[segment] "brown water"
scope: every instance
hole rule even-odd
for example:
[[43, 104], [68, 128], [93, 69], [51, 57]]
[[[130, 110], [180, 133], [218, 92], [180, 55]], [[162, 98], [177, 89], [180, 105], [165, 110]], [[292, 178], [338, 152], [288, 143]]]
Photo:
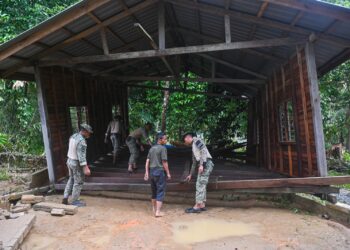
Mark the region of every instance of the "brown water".
[[210, 241], [219, 239], [227, 237], [239, 236], [252, 235], [256, 235], [260, 234], [258, 228], [252, 224], [249, 224], [241, 222], [229, 222], [224, 220], [212, 219], [200, 219], [194, 221], [173, 223], [173, 238], [175, 242], [183, 244], [190, 244], [194, 243]]

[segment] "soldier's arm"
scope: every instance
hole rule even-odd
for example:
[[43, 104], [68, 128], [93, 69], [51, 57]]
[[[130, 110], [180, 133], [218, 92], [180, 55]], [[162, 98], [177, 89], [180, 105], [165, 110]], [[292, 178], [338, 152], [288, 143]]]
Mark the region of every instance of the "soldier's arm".
[[190, 175], [193, 175], [195, 171], [196, 165], [196, 159], [193, 153], [192, 155], [192, 163], [190, 173]]
[[86, 155], [87, 145], [85, 140], [82, 140], [78, 143], [77, 148], [77, 153], [78, 157], [79, 165], [82, 166], [82, 167], [87, 165]]

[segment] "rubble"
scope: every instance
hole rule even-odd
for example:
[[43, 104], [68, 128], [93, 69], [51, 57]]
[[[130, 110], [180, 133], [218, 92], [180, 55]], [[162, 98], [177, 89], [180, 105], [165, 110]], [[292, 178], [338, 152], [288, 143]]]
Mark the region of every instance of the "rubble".
[[60, 204], [49, 202], [41, 202], [34, 205], [33, 208], [36, 211], [45, 211], [51, 213], [52, 209], [63, 209], [65, 212], [65, 214], [72, 215], [76, 214], [78, 210], [78, 206]]
[[24, 204], [34, 204], [45, 201], [43, 196], [27, 195], [22, 195], [21, 199], [21, 203]]
[[64, 209], [53, 208], [51, 211], [51, 215], [56, 216], [64, 216], [66, 213]]

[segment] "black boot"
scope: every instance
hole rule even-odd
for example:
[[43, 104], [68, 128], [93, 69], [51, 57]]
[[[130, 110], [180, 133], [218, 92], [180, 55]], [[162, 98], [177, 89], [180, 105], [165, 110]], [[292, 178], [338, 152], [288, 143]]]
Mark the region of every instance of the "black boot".
[[68, 205], [68, 198], [63, 198], [62, 203], [62, 204], [67, 205]]

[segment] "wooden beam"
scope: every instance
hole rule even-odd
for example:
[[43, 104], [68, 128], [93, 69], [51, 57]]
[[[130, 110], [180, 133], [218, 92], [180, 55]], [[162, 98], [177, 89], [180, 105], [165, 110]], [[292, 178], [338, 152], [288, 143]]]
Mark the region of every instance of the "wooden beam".
[[[134, 25], [138, 27], [139, 27], [142, 32], [148, 39], [150, 43], [150, 44], [154, 50], [159, 50], [159, 48], [157, 44], [155, 43], [153, 39], [149, 34], [143, 27], [140, 23], [135, 23]], [[174, 75], [174, 71], [169, 63], [165, 57], [166, 56], [160, 56], [160, 58], [163, 62], [171, 74]]]
[[[194, 37], [199, 37], [204, 40], [216, 43], [222, 43], [223, 41], [222, 39], [215, 37], [207, 35], [201, 34], [193, 30], [188, 29], [181, 27], [177, 27], [176, 29], [182, 33], [184, 33]], [[279, 57], [278, 57], [274, 55], [265, 53], [251, 49], [245, 49], [244, 52], [252, 54], [269, 60], [280, 64], [284, 62], [287, 59]]]
[[268, 78], [264, 75], [245, 68], [231, 63], [226, 61], [219, 58], [216, 58], [212, 56], [205, 54], [197, 54], [200, 56], [207, 59], [221, 64], [233, 69], [243, 72], [256, 77], [260, 79], [262, 79], [266, 80]]
[[[30, 65], [36, 61], [56, 51], [61, 49], [66, 46], [80, 39], [98, 31], [102, 26], [107, 26], [122, 19], [129, 16], [133, 13], [141, 10], [157, 2], [159, 0], [147, 0], [140, 3], [129, 9], [111, 17], [105, 20], [101, 23], [88, 28], [81, 32], [77, 33], [77, 34], [66, 39], [49, 48], [44, 50], [33, 56], [29, 59], [25, 61], [15, 65], [5, 72], [3, 76], [6, 77], [12, 74], [21, 68]], [[93, 2], [100, 2], [98, 1], [90, 1]]]
[[56, 60], [42, 60], [40, 63], [41, 66], [66, 65], [67, 64], [79, 64], [100, 62], [139, 58], [160, 57], [165, 56], [185, 54], [200, 53], [219, 51], [244, 49], [251, 48], [271, 47], [276, 46], [288, 46], [301, 44], [305, 44], [305, 39], [279, 38], [277, 39], [267, 39], [263, 40], [247, 41], [233, 42], [228, 44], [224, 43], [218, 44], [201, 45], [182, 47], [169, 48], [162, 50], [152, 50], [129, 52], [118, 53], [106, 55], [85, 56], [81, 57], [76, 57], [64, 59]]
[[160, 1], [158, 5], [158, 39], [159, 41], [158, 46], [160, 50], [166, 49], [165, 48], [165, 13], [164, 2], [162, 1]]
[[308, 77], [310, 88], [310, 92], [312, 112], [313, 125], [315, 142], [316, 152], [316, 156], [318, 169], [320, 176], [327, 176], [327, 165], [325, 147], [323, 127], [321, 110], [320, 101], [320, 95], [318, 85], [318, 80], [317, 75], [315, 55], [314, 48], [312, 43], [308, 42], [305, 47], [305, 54], [306, 62]]
[[258, 80], [250, 79], [241, 79], [219, 78], [208, 78], [200, 77], [194, 78], [184, 77], [178, 78], [174, 77], [152, 76], [113, 76], [113, 79], [120, 81], [175, 81], [177, 80], [182, 81], [203, 82], [216, 82], [220, 83], [241, 84], [265, 84], [265, 81], [257, 79]]
[[110, 1], [111, 0], [103, 0], [99, 1], [91, 0], [86, 0], [70, 8], [64, 12], [49, 20], [37, 26], [32, 34], [28, 35], [25, 33], [16, 38], [17, 41], [12, 43], [9, 47], [1, 51], [0, 52], [0, 61], [1, 61], [12, 55], [17, 52], [26, 47], [41, 39], [55, 31], [61, 28], [75, 20]]
[[[218, 16], [230, 15], [231, 18], [240, 22], [245, 21], [250, 23], [254, 23], [258, 25], [262, 25], [281, 30], [283, 30], [306, 36], [308, 36], [312, 33], [317, 31], [311, 30], [305, 28], [294, 26], [280, 22], [276, 21], [270, 19], [260, 18], [256, 16], [233, 10], [226, 9], [219, 7], [203, 3], [196, 2], [192, 2], [185, 0], [164, 0], [164, 1], [186, 8], [194, 9], [209, 13]], [[325, 34], [316, 34], [320, 39], [324, 39], [328, 42], [340, 47], [350, 47], [350, 41], [339, 37]]]
[[224, 15], [225, 31], [225, 42], [227, 43], [231, 43], [231, 31], [230, 20], [230, 16], [228, 15]]
[[49, 180], [51, 184], [55, 183], [56, 179], [55, 167], [54, 164], [52, 152], [51, 133], [50, 135], [49, 119], [48, 115], [46, 98], [45, 91], [41, 77], [40, 68], [37, 66], [34, 67], [35, 73], [35, 79], [37, 87], [38, 106], [39, 108], [40, 117], [42, 129], [43, 140], [44, 142], [45, 154], [48, 168]]
[[306, 12], [320, 15], [348, 22], [350, 21], [350, 13], [349, 9], [334, 5], [320, 2], [318, 1], [300, 0], [294, 1], [296, 0], [263, 0], [263, 1], [282, 6], [299, 10]]
[[[231, 190], [239, 192], [240, 189], [248, 190], [251, 189], [280, 188], [290, 188], [292, 189], [300, 187], [300, 189], [294, 189], [300, 191], [304, 187], [310, 190], [315, 190], [314, 187], [327, 187], [331, 185], [350, 184], [350, 176], [335, 176], [333, 177], [315, 177], [293, 178], [269, 179], [236, 180], [230, 181], [222, 181], [210, 182], [208, 185], [208, 191], [221, 190]], [[83, 190], [101, 190], [124, 191], [142, 191], [147, 190], [150, 186], [150, 184], [131, 183], [90, 183], [86, 182], [83, 187]], [[193, 183], [184, 184], [176, 183], [167, 183], [167, 191], [193, 191], [195, 188]], [[66, 184], [55, 184], [55, 188], [63, 190]]]
[[102, 45], [103, 49], [104, 55], [108, 55], [109, 53], [109, 49], [106, 35], [106, 31], [105, 27], [102, 27], [100, 32]]
[[122, 62], [119, 64], [115, 66], [99, 71], [91, 75], [95, 76], [98, 75], [103, 75], [116, 70], [132, 65], [133, 65], [143, 60], [141, 59], [137, 59], [139, 60], [134, 60], [127, 62], [126, 63]]
[[226, 99], [247, 99], [240, 96], [232, 96], [216, 93], [211, 92], [197, 91], [182, 89], [169, 88], [153, 86], [142, 85], [132, 84], [127, 84], [128, 87], [138, 88], [149, 89], [159, 90], [164, 91], [175, 92], [179, 92], [187, 94], [202, 95], [210, 96], [214, 97], [218, 97]]

